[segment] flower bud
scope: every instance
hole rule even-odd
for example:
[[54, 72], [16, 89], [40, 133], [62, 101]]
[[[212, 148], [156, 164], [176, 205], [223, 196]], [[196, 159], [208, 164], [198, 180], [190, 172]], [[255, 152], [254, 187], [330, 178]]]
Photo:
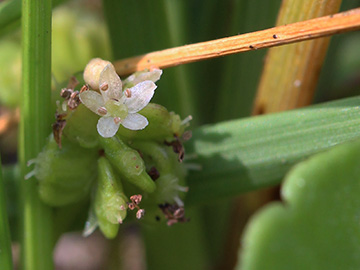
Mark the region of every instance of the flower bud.
[[125, 218], [127, 213], [126, 207], [126, 203], [127, 199], [123, 191], [122, 187], [121, 182], [117, 180], [115, 175], [109, 162], [105, 157], [101, 157], [98, 161], [98, 180], [94, 204], [94, 208], [97, 219], [100, 229], [107, 238], [113, 238], [116, 236], [119, 226]]
[[101, 72], [102, 72], [106, 65], [111, 64], [109, 61], [106, 61], [99, 58], [94, 58], [89, 62], [85, 68], [83, 76], [86, 83], [90, 85], [90, 87], [94, 90], [98, 90], [99, 88], [99, 81]]
[[104, 138], [99, 135], [99, 140], [104, 149], [106, 156], [110, 162], [124, 178], [126, 180], [145, 191], [150, 193], [154, 191], [156, 187], [154, 182], [146, 172], [144, 162], [137, 151], [129, 147], [116, 136], [109, 138]]

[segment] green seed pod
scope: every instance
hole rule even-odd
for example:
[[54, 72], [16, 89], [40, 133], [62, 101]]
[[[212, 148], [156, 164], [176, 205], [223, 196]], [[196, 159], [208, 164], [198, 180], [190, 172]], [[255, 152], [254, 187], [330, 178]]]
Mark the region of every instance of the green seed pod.
[[95, 147], [98, 143], [98, 133], [96, 127], [99, 117], [86, 108], [82, 103], [74, 111], [70, 112], [69, 116], [66, 117], [66, 125], [63, 131], [63, 135], [73, 142], [79, 143], [82, 147], [89, 148]]
[[120, 181], [117, 181], [116, 177], [112, 169], [111, 165], [105, 157], [100, 157], [98, 161], [98, 182], [95, 196], [94, 207], [95, 212], [100, 229], [107, 238], [114, 238], [117, 234], [119, 228], [119, 224], [121, 224], [125, 218], [127, 213], [126, 207], [126, 203], [127, 199], [124, 193]]
[[160, 105], [152, 103], [149, 103], [146, 107], [138, 112], [147, 118], [149, 123], [143, 130], [136, 131], [127, 129], [122, 126], [120, 126], [118, 133], [121, 136], [128, 139], [136, 139], [155, 140], [161, 142], [165, 140], [173, 140], [174, 135], [178, 137], [182, 136], [187, 125], [182, 123], [180, 116], [172, 112], [168, 112], [166, 108]]
[[119, 138], [115, 136], [110, 138], [104, 138], [99, 135], [99, 140], [104, 149], [105, 154], [108, 159], [117, 170], [124, 178], [126, 180], [148, 193], [152, 192], [157, 188], [154, 182], [146, 172], [144, 163], [138, 152], [128, 146]]
[[77, 202], [83, 199], [89, 194], [89, 190], [92, 182], [96, 176], [96, 166], [93, 165], [98, 155], [97, 151], [83, 148], [67, 140], [63, 140], [63, 145], [61, 149], [59, 148], [52, 135], [51, 135], [47, 144], [42, 152], [38, 156], [35, 161], [35, 168], [33, 172], [36, 177], [39, 181], [39, 193], [42, 200], [46, 203], [52, 206], [62, 206]]

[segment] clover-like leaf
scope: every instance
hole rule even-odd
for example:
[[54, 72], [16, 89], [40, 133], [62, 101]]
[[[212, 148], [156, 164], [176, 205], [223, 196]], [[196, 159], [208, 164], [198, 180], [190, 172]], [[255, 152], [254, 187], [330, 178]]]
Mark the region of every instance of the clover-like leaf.
[[255, 216], [248, 226], [244, 239], [244, 249], [237, 269], [247, 270], [252, 269], [274, 269], [278, 270], [285, 269], [360, 269], [360, 150], [360, 141], [338, 146], [327, 152], [321, 153], [302, 163], [293, 169], [287, 177], [281, 193], [285, 203], [272, 203]]

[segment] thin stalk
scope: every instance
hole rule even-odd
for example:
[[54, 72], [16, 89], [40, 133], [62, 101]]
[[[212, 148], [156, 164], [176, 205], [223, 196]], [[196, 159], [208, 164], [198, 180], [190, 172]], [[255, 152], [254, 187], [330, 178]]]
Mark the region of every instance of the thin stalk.
[[13, 268], [12, 260], [11, 243], [11, 239], [7, 212], [5, 196], [6, 192], [5, 193], [5, 188], [3, 180], [2, 172], [1, 159], [0, 162], [0, 261], [1, 269], [6, 270], [12, 270]]
[[[22, 96], [19, 147], [21, 168], [22, 176], [26, 175], [31, 169], [26, 165], [29, 160], [35, 158], [45, 144], [46, 138], [49, 134], [51, 130], [51, 52], [51, 14], [52, 2], [47, 0], [23, 0], [22, 5], [22, 45], [23, 51], [22, 74]], [[38, 195], [36, 178], [32, 177], [30, 179], [21, 181], [22, 201], [22, 216], [23, 220], [22, 225], [22, 248], [21, 261], [23, 269], [36, 270], [47, 270], [53, 268], [52, 255], [53, 242], [52, 221], [52, 212], [50, 208], [42, 203]]]
[[162, 69], [175, 66], [237, 53], [283, 45], [332, 35], [356, 30], [360, 29], [360, 8], [355, 9], [333, 15], [276, 27], [264, 30], [241, 35], [188, 45], [167, 49], [138, 56], [114, 62], [115, 69], [119, 75], [125, 75], [130, 74], [136, 71], [157, 67]]

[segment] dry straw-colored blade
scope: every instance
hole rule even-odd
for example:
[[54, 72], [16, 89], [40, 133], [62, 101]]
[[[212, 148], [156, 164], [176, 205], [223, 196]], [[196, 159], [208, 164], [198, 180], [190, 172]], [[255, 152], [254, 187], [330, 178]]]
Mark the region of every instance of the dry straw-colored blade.
[[360, 8], [356, 8], [345, 12], [291, 24], [276, 27], [255, 32], [204, 42], [167, 49], [146, 54], [114, 62], [116, 70], [119, 75], [127, 75], [139, 70], [150, 69], [156, 67], [162, 69], [188, 63], [243, 52], [259, 49], [272, 47], [336, 34], [360, 29]]

